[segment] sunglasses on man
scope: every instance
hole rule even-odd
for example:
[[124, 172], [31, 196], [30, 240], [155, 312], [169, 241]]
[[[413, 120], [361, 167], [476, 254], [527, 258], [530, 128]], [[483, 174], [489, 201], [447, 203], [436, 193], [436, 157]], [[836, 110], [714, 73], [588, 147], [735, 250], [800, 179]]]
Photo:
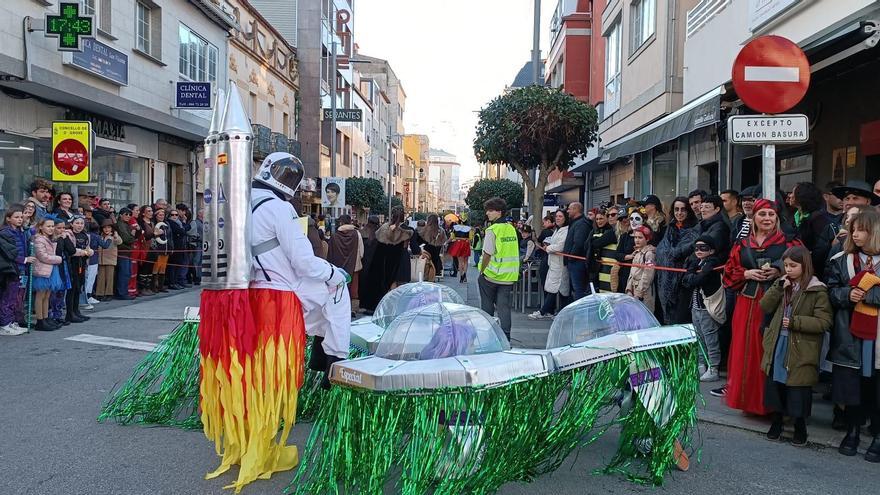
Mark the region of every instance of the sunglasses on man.
[[704, 244], [696, 244], [694, 250], [700, 252], [708, 252], [712, 250], [713, 249], [709, 246]]

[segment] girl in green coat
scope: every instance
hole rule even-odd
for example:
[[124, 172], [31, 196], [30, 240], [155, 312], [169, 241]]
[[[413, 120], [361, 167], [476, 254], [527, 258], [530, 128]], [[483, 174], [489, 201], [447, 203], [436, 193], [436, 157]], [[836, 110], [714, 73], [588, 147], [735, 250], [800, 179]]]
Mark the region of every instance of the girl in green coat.
[[795, 246], [787, 250], [782, 257], [785, 276], [776, 281], [760, 300], [762, 311], [773, 316], [770, 325], [764, 329], [763, 344], [762, 370], [767, 376], [764, 399], [764, 406], [772, 412], [772, 423], [767, 435], [767, 439], [776, 440], [780, 438], [783, 426], [783, 415], [795, 418], [795, 431], [792, 440], [793, 445], [801, 446], [806, 444], [807, 436], [805, 419], [811, 415], [812, 387], [818, 380], [818, 368], [824, 333], [831, 329], [833, 316], [826, 286], [814, 276], [810, 252], [804, 246]]

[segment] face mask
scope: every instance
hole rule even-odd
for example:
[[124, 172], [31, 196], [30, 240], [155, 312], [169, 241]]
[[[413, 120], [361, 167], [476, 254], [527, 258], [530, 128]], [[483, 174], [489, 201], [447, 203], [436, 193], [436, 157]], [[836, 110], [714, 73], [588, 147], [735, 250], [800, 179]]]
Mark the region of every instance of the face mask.
[[643, 219], [640, 213], [633, 213], [630, 217], [630, 223], [633, 229], [634, 228], [638, 227], [643, 224]]

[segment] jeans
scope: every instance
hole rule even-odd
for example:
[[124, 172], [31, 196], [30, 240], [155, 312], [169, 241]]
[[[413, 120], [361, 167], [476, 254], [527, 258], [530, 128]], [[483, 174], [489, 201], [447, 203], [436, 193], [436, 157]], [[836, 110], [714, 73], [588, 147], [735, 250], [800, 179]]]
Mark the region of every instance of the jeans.
[[117, 297], [128, 298], [128, 287], [131, 274], [131, 260], [119, 257], [116, 269], [116, 289], [115, 293]]
[[478, 282], [481, 305], [481, 309], [490, 315], [494, 315], [497, 310], [497, 315], [500, 321], [500, 326], [509, 340], [511, 336], [511, 294], [513, 285], [498, 284], [487, 279], [484, 275], [479, 275]]
[[474, 250], [473, 253], [475, 266], [479, 267], [480, 259], [482, 256], [482, 251], [480, 250]]
[[579, 260], [570, 260], [569, 264], [565, 266], [568, 270], [572, 291], [572, 296], [575, 301], [583, 297], [587, 294], [587, 268], [585, 263]]
[[181, 259], [180, 263], [182, 266], [177, 267], [176, 274], [176, 283], [181, 286], [189, 283], [187, 280], [187, 275], [189, 270], [189, 266], [192, 265], [192, 253], [181, 253]]
[[[556, 293], [546, 292], [544, 300], [540, 310], [541, 314], [546, 315], [556, 314], [557, 302], [560, 309], [566, 307], [569, 297]], [[558, 301], [556, 300], [558, 295]]]
[[18, 321], [17, 318], [21, 304], [20, 291], [20, 286], [18, 277], [10, 277], [0, 297], [0, 326], [5, 326]]
[[[692, 308], [692, 317], [694, 326], [708, 356], [708, 366], [718, 368], [721, 361], [721, 355], [718, 332], [720, 325], [711, 317], [706, 309], [702, 309]], [[705, 361], [703, 354], [699, 352], [698, 357], [700, 364]]]
[[199, 284], [201, 282], [202, 270], [202, 262], [203, 252], [201, 249], [197, 249], [192, 255], [192, 259], [190, 271], [193, 283]]

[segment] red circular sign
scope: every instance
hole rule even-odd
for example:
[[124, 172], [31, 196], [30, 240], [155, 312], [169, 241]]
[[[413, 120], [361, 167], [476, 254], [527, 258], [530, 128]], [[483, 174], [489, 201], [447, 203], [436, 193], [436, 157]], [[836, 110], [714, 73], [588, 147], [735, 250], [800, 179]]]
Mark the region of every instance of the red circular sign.
[[81, 142], [73, 139], [64, 139], [54, 148], [54, 161], [57, 169], [62, 173], [66, 175], [73, 176], [80, 174], [85, 170], [89, 162], [89, 152]]
[[773, 114], [785, 112], [799, 103], [808, 90], [810, 78], [810, 63], [799, 46], [786, 38], [771, 35], [758, 37], [743, 47], [734, 61], [732, 76], [733, 85], [737, 94], [748, 107], [759, 112]]

